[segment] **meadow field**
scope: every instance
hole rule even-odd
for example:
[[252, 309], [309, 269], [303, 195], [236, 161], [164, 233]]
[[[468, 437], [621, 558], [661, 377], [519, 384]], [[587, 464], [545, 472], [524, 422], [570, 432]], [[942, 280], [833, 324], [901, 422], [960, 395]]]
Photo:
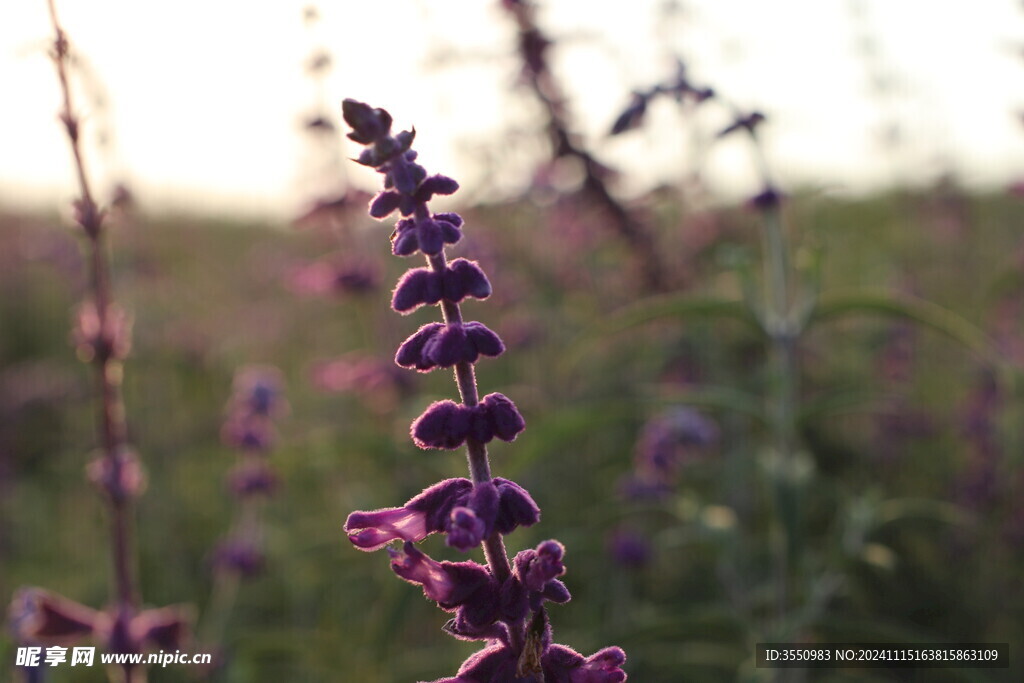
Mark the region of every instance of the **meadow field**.
[[[603, 683], [1006, 682], [1024, 677], [1024, 184], [997, 154], [984, 177], [985, 131], [949, 136], [931, 157], [913, 146], [934, 121], [906, 121], [890, 83], [863, 95], [877, 118], [872, 183], [837, 177], [857, 113], [849, 108], [806, 128], [805, 151], [828, 124], [836, 126], [818, 170], [797, 173], [800, 115], [702, 80], [676, 53], [668, 70], [636, 67], [646, 53], [606, 52], [649, 79], [589, 100], [600, 64], [572, 73], [573, 59], [609, 38], [529, 0], [503, 0], [462, 48], [431, 43], [395, 73], [438, 73], [421, 95], [379, 77], [366, 89], [385, 94], [385, 103], [333, 97], [332, 67], [346, 75], [363, 68], [353, 46], [314, 47], [302, 63], [312, 102], [296, 106], [291, 135], [302, 139], [302, 209], [260, 212], [274, 198], [254, 185], [247, 208], [215, 195], [160, 194], [160, 180], [115, 183], [114, 121], [70, 21], [62, 27], [52, 0], [47, 4], [55, 139], [68, 146], [65, 201], [32, 202], [1, 185], [0, 286], [0, 594], [9, 606], [0, 641], [0, 679], [26, 683], [265, 682]], [[946, 665], [769, 667], [765, 647], [958, 651]], [[230, 148], [230, 136], [185, 130], [178, 144], [196, 148], [194, 182], [202, 184]], [[75, 665], [81, 645], [105, 655], [209, 654], [207, 663]], [[848, 12], [868, 75], [886, 71], [862, 2]], [[482, 80], [479, 44], [491, 29], [506, 39], [501, 68]], [[269, 133], [252, 144], [252, 159], [279, 150]], [[472, 157], [457, 183], [442, 161]], [[658, 10], [666, 25], [688, 15], [670, 3]], [[502, 73], [508, 102], [484, 91]], [[314, 34], [321, 15], [307, 6], [301, 21]], [[40, 160], [19, 150], [28, 179]], [[508, 117], [474, 129], [495, 107]], [[952, 154], [968, 138], [977, 158]], [[398, 38], [413, 12], [388, 26]]]
[[[623, 249], [552, 223], [553, 210], [526, 201], [468, 208], [465, 255], [489, 263], [496, 293], [484, 320], [505, 336], [511, 352], [481, 372], [481, 382], [515, 388], [528, 428], [513, 446], [494, 448], [495, 466], [543, 500], [543, 532], [566, 542], [574, 601], [559, 613], [560, 632], [583, 649], [610, 640], [628, 650], [630, 675], [641, 681], [761, 680], [751, 664], [752, 642], [771, 639], [773, 510], [763, 408], [770, 392], [764, 335], [726, 307], [741, 300], [734, 260], [756, 247], [756, 215], [727, 207], [688, 217], [667, 197], [651, 197], [649, 207], [666, 239], [679, 242], [669, 266], [688, 283], [669, 294], [637, 296], [623, 274]], [[427, 680], [445, 673], [468, 647], [438, 636], [444, 619], [408, 587], [346, 542], [341, 528], [348, 511], [395, 504], [441, 476], [459, 476], [462, 459], [418, 451], [403, 437], [424, 396], [446, 396], [443, 377], [395, 374], [388, 351], [416, 325], [386, 310], [397, 261], [385, 253], [387, 231], [369, 218], [350, 217], [363, 249], [360, 261], [378, 275], [368, 287], [304, 295], [295, 291], [295, 274], [333, 235], [197, 218], [124, 214], [111, 223], [117, 292], [133, 316], [134, 340], [123, 383], [132, 441], [144, 456], [150, 485], [138, 508], [139, 570], [152, 604], [190, 602], [203, 609], [211, 588], [211, 549], [225, 532], [233, 504], [222, 483], [235, 458], [220, 436], [235, 368], [256, 363], [277, 366], [287, 379], [288, 405], [270, 459], [280, 476], [280, 493], [267, 503], [264, 570], [243, 584], [223, 638], [231, 663], [222, 680]], [[836, 305], [801, 341], [798, 430], [805, 470], [798, 486], [793, 602], [802, 638], [830, 642], [1021, 642], [1024, 520], [1021, 516], [1021, 286], [1020, 198], [1005, 195], [973, 196], [948, 187], [847, 201], [798, 196], [784, 208], [823, 263], [822, 305]], [[27, 584], [44, 586], [88, 604], [103, 604], [108, 584], [104, 512], [81, 475], [94, 441], [94, 407], [88, 368], [76, 360], [68, 329], [85, 277], [77, 243], [58, 216], [3, 217], [3, 342], [2, 593]], [[681, 407], [690, 407], [718, 427], [715, 441], [688, 454], [663, 495], [631, 498], [626, 483], [634, 474], [645, 423]], [[981, 670], [917, 671], [918, 678], [862, 669], [853, 673], [818, 672], [821, 680], [1013, 680]], [[153, 680], [179, 680], [173, 668], [152, 671]]]

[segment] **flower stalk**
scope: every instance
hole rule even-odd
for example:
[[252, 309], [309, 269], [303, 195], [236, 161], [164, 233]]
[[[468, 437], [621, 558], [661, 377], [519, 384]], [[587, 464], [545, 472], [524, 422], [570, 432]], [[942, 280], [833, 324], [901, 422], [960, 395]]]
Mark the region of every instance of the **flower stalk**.
[[[74, 204], [76, 222], [85, 234], [89, 277], [89, 294], [79, 307], [73, 334], [79, 357], [93, 366], [96, 383], [100, 455], [86, 466], [86, 474], [107, 502], [111, 561], [111, 599], [105, 609], [97, 610], [37, 587], [24, 587], [15, 592], [8, 612], [18, 642], [64, 645], [90, 636], [111, 654], [137, 655], [149, 649], [179, 650], [188, 637], [190, 614], [179, 606], [143, 610], [137, 575], [134, 536], [134, 501], [145, 487], [142, 465], [129, 444], [121, 388], [124, 361], [130, 350], [130, 322], [114, 301], [105, 236], [104, 215], [94, 198], [81, 147], [80, 122], [72, 101], [68, 72], [70, 58], [69, 43], [57, 17], [54, 0], [47, 2], [55, 38], [51, 55], [57, 71], [63, 101], [60, 117], [70, 144], [80, 195]], [[107, 674], [117, 683], [145, 683], [146, 667], [126, 661], [111, 666]]]
[[[394, 290], [391, 308], [405, 314], [423, 305], [439, 305], [443, 322], [424, 325], [401, 345], [395, 357], [397, 365], [424, 372], [451, 367], [461, 402], [446, 400], [433, 403], [411, 426], [411, 438], [420, 448], [452, 450], [465, 446], [470, 478], [449, 479], [432, 485], [400, 507], [350, 514], [344, 526], [351, 542], [359, 549], [371, 551], [387, 547], [392, 571], [408, 582], [422, 586], [425, 595], [454, 616], [443, 629], [455, 638], [485, 642], [485, 647], [464, 662], [456, 677], [440, 679], [434, 683], [537, 683], [563, 681], [574, 683], [613, 683], [625, 680], [625, 655], [619, 647], [607, 648], [588, 658], [552, 642], [545, 602], [565, 603], [571, 595], [559, 577], [565, 573], [563, 545], [551, 539], [509, 558], [503, 537], [518, 527], [537, 524], [541, 512], [527, 491], [511, 481], [492, 475], [486, 444], [495, 438], [512, 442], [526, 426], [515, 404], [501, 393], [479, 396], [474, 365], [482, 356], [497, 357], [506, 350], [499, 336], [479, 322], [464, 320], [460, 303], [466, 298], [487, 299], [492, 289], [480, 265], [460, 258], [449, 262], [444, 249], [460, 240], [463, 220], [455, 213], [431, 213], [427, 203], [436, 195], [452, 195], [459, 187], [453, 179], [440, 175], [428, 176], [412, 147], [416, 131], [391, 132], [391, 114], [354, 100], [344, 100], [343, 112], [352, 140], [366, 147], [356, 161], [384, 175], [384, 190], [370, 202], [369, 215], [382, 220], [396, 211], [401, 215], [391, 236], [393, 254], [403, 257], [422, 252], [428, 266], [407, 271]], [[446, 533], [448, 545], [464, 552], [481, 545], [487, 563], [434, 561], [414, 545], [432, 533]]]

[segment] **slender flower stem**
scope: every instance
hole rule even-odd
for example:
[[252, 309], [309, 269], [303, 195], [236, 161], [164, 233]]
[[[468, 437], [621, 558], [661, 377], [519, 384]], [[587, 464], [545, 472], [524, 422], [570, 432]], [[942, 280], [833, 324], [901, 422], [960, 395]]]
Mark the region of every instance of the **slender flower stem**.
[[[48, 8], [55, 35], [53, 58], [56, 67], [63, 99], [61, 118], [69, 140], [81, 196], [77, 205], [77, 219], [87, 236], [90, 269], [91, 293], [98, 323], [97, 339], [108, 340], [112, 337], [114, 323], [111, 318], [112, 294], [110, 280], [110, 269], [103, 238], [103, 216], [94, 199], [80, 144], [79, 120], [73, 106], [67, 70], [69, 49], [66, 36], [58, 20], [54, 0], [48, 0]], [[112, 354], [108, 344], [102, 342], [93, 357], [99, 400], [99, 429], [108, 475], [113, 481], [121, 481], [124, 462], [121, 457], [125, 450], [127, 433], [121, 390], [122, 364]], [[117, 613], [135, 615], [141, 600], [135, 575], [132, 507], [129, 496], [108, 495], [112, 564], [114, 576], [113, 590]], [[124, 680], [128, 683], [141, 683], [146, 677], [144, 668], [125, 665], [123, 669]]]
[[[786, 497], [792, 495], [790, 484], [796, 449], [795, 416], [798, 397], [798, 373], [796, 346], [799, 330], [791, 312], [791, 292], [789, 247], [777, 200], [762, 209], [762, 238], [764, 259], [765, 315], [766, 331], [771, 344], [771, 379], [772, 391], [769, 415], [774, 449], [778, 458], [773, 486], [778, 534], [775, 550], [775, 577], [777, 637], [788, 637], [783, 631], [790, 610], [791, 588], [790, 548], [792, 544], [791, 531], [781, 516]], [[748, 130], [754, 153], [754, 158], [767, 194], [776, 192], [758, 136], [752, 126]]]
[[547, 130], [554, 158], [570, 157], [579, 161], [584, 173], [582, 188], [587, 197], [607, 213], [616, 232], [635, 253], [645, 287], [652, 292], [668, 291], [670, 285], [662, 258], [654, 238], [633, 212], [614, 196], [605, 179], [608, 170], [582, 145], [571, 131], [567, 120], [565, 98], [545, 58], [545, 52], [550, 43], [537, 26], [534, 16], [535, 7], [529, 2], [508, 3], [507, 8], [514, 16], [520, 32], [519, 51], [525, 65], [524, 71], [530, 88], [543, 108], [547, 121]]

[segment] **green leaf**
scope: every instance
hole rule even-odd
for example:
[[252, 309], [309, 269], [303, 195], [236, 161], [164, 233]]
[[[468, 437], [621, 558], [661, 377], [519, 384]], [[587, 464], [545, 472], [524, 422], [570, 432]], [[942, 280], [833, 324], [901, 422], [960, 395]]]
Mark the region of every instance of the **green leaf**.
[[658, 320], [675, 319], [681, 322], [696, 318], [731, 318], [760, 330], [758, 322], [743, 302], [715, 297], [698, 297], [690, 295], [671, 294], [643, 299], [627, 306], [605, 317], [579, 335], [570, 346], [571, 352], [565, 355], [565, 368], [572, 370], [589, 355], [599, 343], [607, 340], [611, 336]]
[[763, 423], [767, 422], [762, 401], [760, 397], [729, 387], [709, 385], [703, 385], [683, 391], [669, 391], [656, 387], [651, 387], [646, 400], [656, 404], [675, 405], [684, 405], [742, 413], [752, 417]]
[[989, 362], [999, 365], [1003, 362], [985, 332], [963, 317], [933, 302], [906, 295], [896, 295], [884, 290], [860, 290], [849, 292], [841, 292], [824, 295], [810, 318], [810, 324], [824, 322], [849, 314], [865, 313], [904, 318], [940, 333], [958, 342]]
[[876, 515], [878, 526], [886, 524], [913, 519], [938, 522], [955, 526], [971, 526], [974, 522], [972, 516], [959, 506], [944, 501], [912, 498], [901, 498], [888, 500], [880, 503]]

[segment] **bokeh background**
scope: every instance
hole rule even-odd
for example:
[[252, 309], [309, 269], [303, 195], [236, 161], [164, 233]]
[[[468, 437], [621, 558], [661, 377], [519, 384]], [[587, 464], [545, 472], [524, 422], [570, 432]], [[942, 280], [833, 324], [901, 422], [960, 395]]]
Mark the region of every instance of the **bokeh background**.
[[[753, 666], [753, 643], [782, 638], [812, 642], [993, 642], [1024, 645], [1024, 462], [1024, 195], [1024, 9], [1017, 3], [648, 1], [614, 5], [545, 0], [533, 16], [565, 126], [577, 147], [602, 164], [601, 180], [655, 243], [667, 281], [652, 291], [634, 243], [618, 237], [610, 210], [593, 199], [579, 155], [553, 158], [550, 119], [522, 63], [522, 27], [500, 2], [304, 3], [59, 3], [74, 50], [73, 81], [89, 168], [108, 216], [116, 297], [133, 319], [133, 347], [123, 378], [130, 437], [145, 463], [150, 483], [137, 511], [139, 567], [147, 604], [193, 604], [203, 634], [216, 572], [213, 549], [229, 530], [236, 504], [223, 483], [238, 456], [221, 434], [236, 372], [251, 365], [277, 366], [285, 379], [288, 411], [277, 419], [270, 459], [282, 486], [263, 508], [262, 569], [241, 583], [219, 642], [226, 665], [212, 672], [174, 666], [150, 673], [153, 681], [425, 681], [452, 674], [474, 648], [439, 631], [447, 617], [389, 572], [385, 555], [354, 551], [340, 528], [349, 511], [397, 505], [440, 478], [465, 474], [461, 455], [417, 451], [407, 427], [429, 401], [453, 394], [450, 377], [394, 371], [393, 348], [435, 311], [400, 317], [388, 309], [392, 284], [408, 264], [389, 255], [389, 227], [364, 215], [377, 176], [347, 161], [357, 147], [343, 138], [339, 101], [350, 96], [390, 110], [400, 128], [416, 127], [421, 163], [460, 180], [463, 190], [437, 204], [464, 213], [467, 237], [450, 253], [481, 261], [496, 293], [466, 311], [503, 335], [509, 351], [478, 366], [481, 388], [515, 398], [529, 425], [516, 443], [492, 447], [493, 470], [526, 486], [543, 510], [542, 523], [507, 539], [513, 552], [554, 536], [566, 544], [571, 604], [551, 610], [556, 639], [587, 654], [612, 643], [626, 648], [631, 681], [1010, 681], [1024, 670], [822, 671], [773, 675]], [[80, 238], [70, 219], [75, 175], [57, 116], [61, 97], [47, 50], [53, 38], [44, 2], [4, 7], [0, 27], [0, 151], [0, 597], [34, 584], [100, 608], [109, 591], [105, 509], [82, 475], [97, 444], [91, 370], [77, 359], [70, 324], [88, 285]], [[762, 210], [748, 201], [765, 189], [757, 149], [771, 172], [808, 321], [795, 346], [794, 449], [779, 455], [772, 423], [779, 395], [772, 342], [749, 312], [764, 300]], [[717, 93], [705, 102], [658, 97], [635, 129], [609, 135], [634, 92], [676, 79], [680, 62], [689, 81]], [[718, 137], [741, 113], [764, 112], [756, 150], [744, 132]], [[778, 608], [779, 544], [789, 538], [788, 596]], [[104, 672], [61, 667], [45, 680], [101, 681]], [[13, 677], [13, 637], [0, 637], [0, 678]], [[437, 538], [423, 544], [435, 557], [456, 558]]]

